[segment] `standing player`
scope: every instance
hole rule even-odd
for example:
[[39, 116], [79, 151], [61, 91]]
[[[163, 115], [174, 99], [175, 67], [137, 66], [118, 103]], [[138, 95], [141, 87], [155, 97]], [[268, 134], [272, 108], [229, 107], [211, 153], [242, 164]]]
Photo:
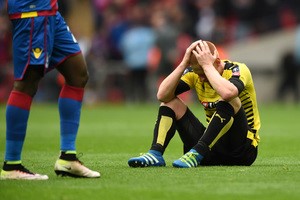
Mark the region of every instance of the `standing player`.
[[[184, 155], [173, 163], [173, 167], [184, 168], [196, 167], [200, 165], [250, 165], [256, 160], [259, 138], [260, 120], [256, 100], [256, 95], [251, 73], [245, 64], [226, 60], [221, 60], [214, 44], [200, 40], [193, 43], [187, 50], [182, 61], [178, 66], [160, 85], [157, 95], [158, 99], [162, 102], [158, 112], [158, 117], [155, 125], [153, 142], [151, 148], [147, 153], [140, 156], [129, 159], [128, 164], [132, 167], [161, 166], [165, 166], [163, 154], [169, 143], [177, 130], [184, 145]], [[206, 127], [197, 119], [186, 105], [177, 95], [189, 90], [194, 88], [200, 102], [204, 107], [208, 126]]]
[[21, 153], [26, 133], [27, 123], [30, 111], [32, 100], [37, 91], [39, 82], [46, 73], [55, 68], [65, 77], [65, 84], [62, 88], [59, 96], [58, 103], [60, 118], [60, 136], [61, 140], [60, 145], [61, 154], [55, 164], [55, 171], [57, 175], [67, 175], [77, 177], [87, 177], [89, 178], [100, 177], [100, 173], [89, 169], [82, 164], [77, 158], [75, 145], [79, 124], [84, 88], [88, 80], [88, 76], [87, 67], [78, 44], [58, 10], [57, 0], [7, 0], [7, 10], [13, 26], [13, 45], [14, 75], [15, 79], [13, 87], [7, 103], [6, 114], [6, 148], [4, 165], [0, 175], [0, 179], [46, 180], [49, 176], [34, 173], [25, 168], [21, 163]]

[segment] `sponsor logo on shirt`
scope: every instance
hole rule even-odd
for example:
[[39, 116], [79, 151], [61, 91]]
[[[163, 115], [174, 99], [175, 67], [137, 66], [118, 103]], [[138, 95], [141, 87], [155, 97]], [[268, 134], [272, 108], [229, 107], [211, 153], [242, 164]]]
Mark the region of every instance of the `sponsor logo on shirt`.
[[43, 50], [39, 48], [36, 48], [32, 49], [32, 50], [35, 58], [38, 59], [40, 57]]

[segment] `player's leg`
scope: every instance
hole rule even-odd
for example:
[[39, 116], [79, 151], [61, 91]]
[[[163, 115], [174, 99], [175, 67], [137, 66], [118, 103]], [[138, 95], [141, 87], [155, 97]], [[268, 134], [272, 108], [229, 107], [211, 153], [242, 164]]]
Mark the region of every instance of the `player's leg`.
[[196, 145], [198, 141], [202, 136], [206, 129], [206, 128], [199, 120], [190, 110], [189, 108], [188, 108], [183, 116], [177, 122], [177, 130], [182, 141], [184, 145], [183, 150], [183, 154], [187, 153], [190, 149]]
[[82, 54], [80, 48], [61, 15], [58, 13], [56, 17], [55, 38], [53, 52], [50, 64], [56, 66], [56, 69], [63, 75], [65, 82], [61, 90], [58, 101], [58, 105], [60, 117], [60, 147], [61, 153], [59, 158], [55, 164], [55, 172], [59, 175], [67, 175], [77, 177], [87, 177], [89, 178], [100, 177], [100, 173], [89, 169], [83, 165], [78, 159], [76, 155], [76, 141], [80, 120], [81, 110], [84, 93], [84, 88], [88, 80], [88, 73], [86, 63]]
[[176, 123], [177, 119], [181, 118], [185, 112], [187, 108], [185, 104], [180, 100], [180, 99], [176, 98], [171, 101], [167, 103], [162, 103], [159, 108], [158, 113], [157, 119], [155, 125], [153, 135], [153, 139], [152, 144], [150, 149], [147, 153], [142, 155], [138, 157], [134, 157], [128, 160], [129, 166], [134, 167], [160, 166], [165, 166], [165, 162], [162, 156], [169, 143], [173, 137], [176, 131]]
[[246, 114], [242, 106], [239, 111], [233, 116], [234, 120], [232, 125], [229, 131], [220, 138], [217, 143], [213, 146], [208, 154], [204, 158], [201, 162], [201, 165], [209, 166], [218, 165], [225, 165], [229, 166], [236, 165], [241, 165], [248, 166], [252, 164], [255, 160], [257, 155], [257, 142], [255, 138], [254, 139], [254, 134], [249, 128], [247, 119]]
[[164, 105], [162, 105], [159, 107], [157, 119], [154, 128], [153, 137], [153, 141], [150, 149], [147, 153], [140, 155], [142, 156], [132, 158], [128, 160], [128, 162], [129, 166], [134, 167], [160, 166], [165, 166], [165, 162], [162, 156], [168, 144], [173, 137], [175, 133], [176, 129], [175, 120], [176, 122], [175, 116], [175, 112], [170, 108]]
[[239, 108], [233, 108], [232, 104], [236, 105], [236, 107], [240, 107], [241, 103], [237, 97], [234, 101], [238, 101], [240, 102], [234, 102], [231, 104], [227, 102], [223, 101], [219, 102], [216, 107], [216, 111], [213, 116], [206, 130], [203, 135], [198, 142], [189, 152], [184, 155], [179, 159], [173, 162], [173, 166], [176, 167], [185, 168], [196, 167], [200, 164], [201, 160], [208, 154], [210, 150], [224, 134], [228, 132], [232, 125], [234, 120], [233, 118], [235, 111]]
[[39, 81], [42, 77], [43, 73], [43, 67], [41, 68], [29, 66], [27, 70], [23, 79], [15, 82], [14, 83], [13, 89], [8, 99], [6, 110], [6, 143], [5, 160], [1, 174], [0, 178], [3, 179], [36, 179], [34, 180], [40, 179], [41, 180], [48, 179], [47, 175], [42, 175], [33, 173], [26, 169], [21, 163], [21, 155], [23, 146], [25, 139], [27, 126], [32, 100], [37, 90]]
[[195, 151], [190, 151], [197, 143], [199, 140], [203, 135], [206, 129], [205, 127], [193, 113], [188, 109], [184, 115], [177, 123], [177, 129], [182, 140], [184, 144], [184, 156], [183, 156], [177, 161], [173, 161], [173, 166], [177, 167], [181, 167], [176, 165], [179, 163], [189, 166], [195, 166], [199, 164], [197, 163], [200, 163], [199, 153]]
[[70, 57], [57, 68], [59, 72], [63, 75], [65, 79], [65, 83], [63, 86], [59, 95], [58, 103], [59, 109], [60, 118], [61, 134], [61, 151], [75, 151], [76, 149], [75, 145], [80, 119], [81, 109], [84, 92], [84, 88], [88, 78], [86, 67], [81, 54], [78, 55]]
[[[61, 152], [60, 159], [56, 162], [55, 166], [55, 170], [58, 175], [66, 175], [78, 177], [100, 177], [99, 173], [88, 169], [79, 162], [76, 156], [76, 141], [80, 120], [81, 110], [84, 93], [84, 88], [87, 82], [88, 78], [87, 68], [83, 58], [82, 54], [78, 54], [69, 58], [57, 67], [58, 71], [64, 76], [65, 80], [65, 84], [62, 88], [59, 97], [58, 102], [60, 118], [60, 148]], [[74, 170], [69, 170], [70, 168]]]
[[[211, 163], [216, 163], [219, 165], [251, 165], [255, 161], [257, 154], [257, 142], [254, 137], [254, 133], [249, 128], [247, 119], [246, 114], [242, 106], [239, 111], [234, 115], [234, 121], [228, 133], [223, 136], [227, 141], [222, 142], [218, 142], [211, 150], [211, 152], [215, 152], [215, 148], [219, 153], [218, 154], [224, 159], [217, 158], [213, 160], [211, 158]], [[226, 152], [226, 157], [220, 153]], [[220, 150], [225, 148], [225, 151]], [[219, 149], [217, 148], [222, 147]], [[230, 146], [227, 145], [230, 144]]]
[[[47, 176], [32, 173], [21, 165], [21, 157], [22, 149], [25, 138], [28, 119], [32, 100], [38, 88], [38, 84], [44, 73], [44, 68], [46, 60], [46, 48], [44, 48], [45, 42], [44, 42], [47, 24], [46, 21], [49, 20], [45, 17], [37, 17], [33, 18], [27, 18], [12, 21], [14, 37], [13, 38], [13, 50], [14, 74], [15, 82], [7, 103], [6, 116], [6, 145], [5, 162], [0, 177], [3, 179], [48, 179]], [[32, 37], [33, 35], [37, 37]]]

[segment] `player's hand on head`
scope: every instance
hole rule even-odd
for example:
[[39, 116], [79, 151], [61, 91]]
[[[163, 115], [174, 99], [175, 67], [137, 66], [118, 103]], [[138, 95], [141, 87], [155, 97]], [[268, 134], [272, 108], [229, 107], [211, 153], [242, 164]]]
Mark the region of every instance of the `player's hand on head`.
[[199, 41], [201, 40], [199, 40], [194, 42], [186, 49], [186, 51], [183, 58], [181, 62], [181, 65], [185, 65], [183, 66], [188, 67], [190, 66], [190, 60], [192, 53], [192, 51], [197, 47], [195, 46], [199, 45]]
[[215, 49], [213, 54], [212, 54], [210, 49], [208, 45], [205, 41], [200, 40], [198, 44], [192, 52], [196, 58], [200, 66], [212, 66], [215, 61], [217, 57], [217, 50]]

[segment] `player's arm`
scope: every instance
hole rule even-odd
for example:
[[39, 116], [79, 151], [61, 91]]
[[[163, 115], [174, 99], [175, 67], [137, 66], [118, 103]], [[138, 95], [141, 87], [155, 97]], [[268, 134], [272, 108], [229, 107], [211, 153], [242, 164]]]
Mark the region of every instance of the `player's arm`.
[[157, 94], [157, 99], [162, 102], [166, 102], [165, 103], [170, 101], [176, 97], [176, 93], [175, 92], [178, 85], [180, 81], [180, 79], [186, 68], [189, 67], [190, 63], [190, 58], [192, 51], [199, 43], [199, 41], [195, 41], [197, 42], [192, 43], [187, 49], [183, 58], [180, 64], [174, 70], [171, 74], [166, 77], [160, 85]]
[[176, 96], [181, 94], [185, 92], [190, 90], [191, 89], [189, 85], [187, 83], [182, 80], [181, 79], [175, 91], [175, 94]]
[[193, 52], [196, 57], [206, 76], [209, 82], [214, 89], [220, 96], [223, 100], [228, 102], [237, 97], [238, 97], [239, 92], [237, 87], [232, 83], [226, 79], [221, 76], [219, 71], [217, 71], [218, 69], [213, 66], [214, 62], [221, 62], [220, 58], [217, 58], [217, 52], [216, 52], [212, 55], [206, 42], [200, 42], [200, 43]]
[[214, 67], [207, 67], [206, 71], [205, 73], [209, 81], [212, 86], [220, 96], [221, 98], [221, 100], [228, 102], [233, 107], [234, 111], [234, 113], [237, 113], [241, 107], [241, 102], [238, 96], [239, 92], [239, 91], [238, 87], [231, 82], [221, 76], [218, 72]]
[[211, 85], [214, 89], [220, 96], [223, 100], [228, 102], [237, 97], [238, 97], [239, 91], [238, 93], [238, 88], [232, 83], [226, 79], [222, 77], [216, 69], [213, 66], [209, 67], [211, 66], [207, 67], [203, 67], [205, 73]]
[[179, 65], [170, 75], [166, 77], [160, 85], [157, 94], [157, 99], [162, 102], [168, 102], [175, 98], [175, 91], [182, 75], [187, 66], [184, 65]]

